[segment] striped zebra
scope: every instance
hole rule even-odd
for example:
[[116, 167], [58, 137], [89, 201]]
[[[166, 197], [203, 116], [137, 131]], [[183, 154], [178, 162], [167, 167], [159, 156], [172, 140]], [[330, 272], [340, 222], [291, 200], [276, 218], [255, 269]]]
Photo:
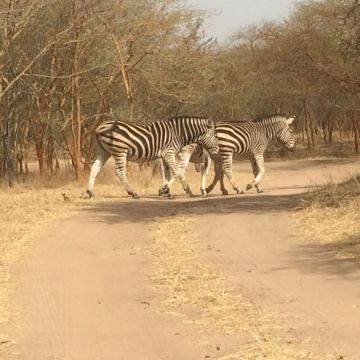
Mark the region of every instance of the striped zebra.
[[295, 116], [287, 118], [281, 115], [272, 115], [259, 118], [252, 122], [236, 123], [222, 123], [216, 126], [216, 131], [218, 138], [219, 146], [219, 150], [222, 160], [222, 165], [219, 161], [215, 163], [215, 176], [211, 185], [206, 189], [207, 193], [211, 192], [220, 179], [222, 194], [227, 195], [228, 193], [224, 186], [223, 179], [225, 173], [233, 188], [238, 194], [243, 193], [239, 188], [232, 174], [233, 158], [245, 156], [249, 156], [254, 176], [253, 180], [247, 184], [246, 189], [247, 191], [254, 187], [260, 194], [263, 190], [258, 184], [265, 173], [264, 160], [264, 154], [270, 142], [275, 139], [284, 145], [292, 152], [295, 148], [295, 136], [291, 125], [295, 119]]
[[113, 120], [104, 122], [97, 127], [95, 131], [95, 141], [94, 148], [96, 156], [91, 169], [88, 185], [87, 192], [89, 198], [93, 197], [93, 189], [96, 177], [106, 161], [113, 155], [115, 162], [116, 174], [125, 188], [128, 194], [134, 198], [140, 198], [128, 183], [126, 175], [126, 161], [132, 161], [139, 162], [150, 161], [161, 157], [168, 165], [173, 175], [169, 181], [164, 185], [163, 192], [169, 194], [169, 189], [176, 179], [179, 178], [184, 188], [189, 188], [183, 176], [183, 171], [179, 171], [176, 155], [185, 145], [192, 143], [197, 143], [209, 151], [212, 156], [216, 156], [219, 150], [217, 140], [215, 133], [215, 123], [211, 118], [193, 117], [175, 117], [168, 120], [151, 122], [146, 124], [137, 124], [124, 122]]
[[[206, 195], [206, 177], [208, 173], [211, 163], [211, 157], [209, 153], [201, 146], [197, 144], [190, 144], [182, 148], [177, 157], [179, 161], [178, 163], [179, 171], [181, 171], [184, 178], [185, 178], [185, 171], [189, 164], [190, 161], [195, 164], [196, 171], [201, 173], [201, 183], [200, 190], [203, 197], [207, 196]], [[163, 186], [165, 185], [170, 177], [170, 172], [168, 166], [162, 162], [161, 164]], [[184, 190], [187, 194], [192, 195], [191, 187], [184, 188]], [[159, 193], [160, 196], [163, 195], [161, 187]]]
[[[212, 191], [218, 181], [220, 180], [220, 187], [223, 195], [229, 194], [225, 188], [223, 179], [225, 174], [232, 185], [235, 191], [239, 194], [243, 193], [237, 185], [232, 175], [232, 168], [233, 158], [245, 156], [249, 156], [251, 162], [254, 178], [251, 182], [247, 184], [246, 190], [250, 190], [254, 185], [259, 194], [264, 190], [258, 185], [265, 172], [263, 155], [266, 150], [269, 143], [275, 139], [284, 144], [289, 150], [293, 150], [295, 145], [295, 137], [291, 125], [296, 117], [287, 118], [280, 115], [273, 115], [260, 118], [252, 122], [220, 123], [216, 124], [216, 130], [222, 162], [215, 161], [215, 176], [211, 185], [205, 191], [206, 175], [210, 167], [211, 159], [208, 153], [197, 144], [192, 144], [185, 147], [181, 150], [180, 157], [179, 168], [185, 169], [190, 161], [201, 166], [201, 192], [204, 197]], [[165, 171], [165, 176], [169, 175]]]

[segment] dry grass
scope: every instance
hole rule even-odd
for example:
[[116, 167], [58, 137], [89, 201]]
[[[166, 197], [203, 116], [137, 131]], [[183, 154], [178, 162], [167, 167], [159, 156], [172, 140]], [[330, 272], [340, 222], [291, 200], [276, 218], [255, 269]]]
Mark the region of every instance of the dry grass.
[[323, 244], [333, 244], [339, 247], [338, 257], [353, 258], [360, 260], [360, 175], [351, 178], [340, 184], [336, 184], [332, 183], [309, 194], [308, 200], [304, 201], [302, 211], [297, 213], [296, 217], [308, 236]]
[[305, 352], [299, 352], [295, 350], [291, 343], [296, 340], [290, 338], [282, 325], [281, 317], [271, 313], [267, 310], [256, 306], [238, 292], [228, 288], [219, 269], [215, 269], [206, 263], [195, 250], [197, 236], [194, 230], [196, 223], [196, 217], [187, 215], [180, 215], [172, 217], [158, 219], [153, 229], [153, 238], [148, 255], [153, 265], [151, 278], [156, 287], [164, 291], [166, 298], [164, 302], [165, 312], [170, 313], [184, 319], [187, 323], [196, 324], [202, 331], [203, 337], [213, 334], [223, 334], [233, 338], [232, 344], [237, 344], [219, 360], [253, 360], [263, 358], [277, 360], [316, 359]]

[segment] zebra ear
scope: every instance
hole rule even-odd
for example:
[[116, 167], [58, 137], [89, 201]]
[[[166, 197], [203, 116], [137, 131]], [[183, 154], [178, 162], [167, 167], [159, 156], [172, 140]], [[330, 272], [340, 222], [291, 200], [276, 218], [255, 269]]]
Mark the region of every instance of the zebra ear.
[[287, 124], [290, 125], [292, 124], [296, 117], [294, 114], [293, 116], [289, 117], [286, 121]]
[[207, 121], [207, 127], [210, 129], [214, 129], [215, 127], [215, 122], [212, 118], [208, 118]]

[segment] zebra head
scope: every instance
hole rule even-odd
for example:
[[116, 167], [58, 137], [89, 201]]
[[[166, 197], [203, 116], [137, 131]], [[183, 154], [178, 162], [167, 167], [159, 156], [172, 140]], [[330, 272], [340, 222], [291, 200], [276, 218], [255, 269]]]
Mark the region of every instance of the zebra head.
[[283, 125], [279, 132], [277, 136], [277, 138], [281, 143], [285, 145], [285, 146], [288, 150], [293, 151], [295, 150], [295, 136], [294, 131], [292, 125], [295, 119], [295, 115], [291, 117], [287, 118], [282, 118], [282, 121]]
[[179, 117], [171, 119], [177, 123], [178, 133], [180, 134], [181, 140], [183, 146], [195, 143], [198, 144], [207, 150], [212, 157], [219, 155], [219, 147], [215, 130], [215, 122], [212, 118], [198, 117]]
[[216, 159], [219, 155], [219, 148], [217, 136], [215, 130], [215, 122], [212, 118], [208, 118], [206, 119], [205, 119], [203, 127], [205, 131], [201, 134], [197, 136], [194, 142], [198, 144], [207, 150], [211, 157]]

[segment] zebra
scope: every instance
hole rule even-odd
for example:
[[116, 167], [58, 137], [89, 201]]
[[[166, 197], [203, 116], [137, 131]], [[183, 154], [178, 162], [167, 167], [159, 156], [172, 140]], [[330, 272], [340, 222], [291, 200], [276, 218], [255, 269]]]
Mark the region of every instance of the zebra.
[[202, 117], [173, 117], [168, 120], [158, 121], [142, 124], [131, 123], [114, 120], [110, 120], [103, 123], [98, 126], [95, 131], [95, 141], [94, 145], [95, 155], [95, 160], [91, 169], [87, 190], [87, 194], [90, 199], [93, 195], [93, 189], [96, 177], [104, 164], [112, 155], [115, 160], [116, 174], [125, 188], [128, 194], [133, 198], [138, 199], [138, 195], [128, 183], [126, 175], [126, 161], [143, 162], [161, 158], [166, 162], [173, 174], [170, 180], [164, 185], [163, 190], [164, 194], [169, 194], [169, 189], [176, 179], [179, 178], [184, 188], [189, 188], [183, 176], [183, 172], [179, 171], [176, 158], [176, 154], [186, 145], [192, 143], [198, 143], [210, 152], [211, 156], [218, 156], [219, 149], [215, 132], [215, 123], [213, 119]]
[[[184, 147], [180, 152], [179, 168], [185, 170], [189, 163], [192, 162], [199, 166], [201, 170], [201, 192], [203, 197], [212, 191], [218, 181], [220, 180], [220, 187], [223, 195], [228, 195], [228, 191], [225, 188], [223, 179], [225, 174], [229, 179], [235, 191], [239, 194], [243, 193], [238, 187], [232, 175], [232, 162], [234, 157], [249, 155], [252, 167], [254, 178], [246, 187], [247, 191], [255, 186], [258, 193], [264, 192], [259, 185], [260, 180], [265, 172], [263, 155], [269, 143], [275, 138], [286, 146], [290, 150], [294, 150], [295, 142], [295, 138], [291, 126], [296, 116], [288, 118], [281, 115], [270, 115], [251, 122], [219, 123], [216, 126], [216, 130], [222, 162], [215, 161], [215, 176], [211, 185], [205, 189], [206, 178], [211, 162], [211, 158], [207, 151], [197, 144], [191, 144]], [[163, 178], [169, 176], [165, 165]]]
[[[203, 197], [206, 197], [206, 177], [210, 168], [211, 162], [212, 162], [210, 154], [201, 146], [195, 143], [184, 146], [178, 154], [178, 161], [179, 171], [182, 171], [183, 178], [185, 178], [185, 171], [188, 166], [190, 162], [194, 163], [197, 172], [201, 172], [201, 183], [200, 190]], [[161, 169], [163, 186], [166, 184], [170, 177], [170, 172], [168, 167], [166, 163], [162, 162], [160, 164]], [[189, 195], [193, 195], [189, 186], [183, 190]], [[162, 188], [161, 187], [159, 191], [159, 196], [163, 195]], [[156, 172], [154, 170], [153, 174]]]
[[254, 177], [254, 179], [246, 185], [246, 192], [255, 187], [258, 193], [264, 192], [258, 184], [265, 173], [264, 160], [264, 154], [270, 142], [275, 139], [284, 145], [289, 151], [295, 151], [295, 137], [292, 126], [296, 116], [288, 117], [280, 115], [271, 115], [256, 119], [252, 122], [226, 123], [221, 123], [216, 126], [216, 131], [219, 144], [219, 152], [223, 163], [215, 162], [215, 176], [212, 183], [206, 190], [207, 194], [211, 192], [220, 179], [221, 190], [224, 196], [228, 194], [224, 186], [223, 178], [225, 173], [233, 188], [238, 195], [244, 193], [239, 188], [232, 174], [232, 170], [233, 158], [249, 155]]

